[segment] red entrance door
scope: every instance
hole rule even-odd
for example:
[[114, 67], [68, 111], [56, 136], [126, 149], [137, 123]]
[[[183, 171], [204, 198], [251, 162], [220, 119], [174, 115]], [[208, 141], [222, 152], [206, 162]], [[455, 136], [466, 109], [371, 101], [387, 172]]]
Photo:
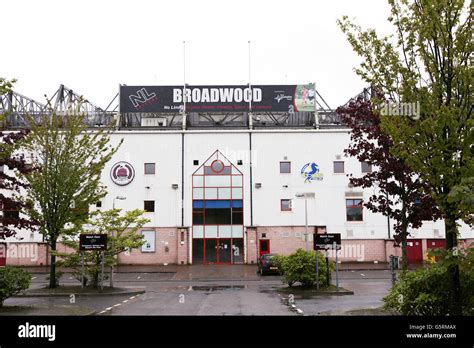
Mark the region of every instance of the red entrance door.
[[205, 239], [205, 254], [204, 263], [217, 264], [227, 264], [231, 263], [231, 239]]
[[261, 256], [265, 254], [269, 254], [270, 252], [270, 241], [267, 239], [262, 239], [260, 240], [259, 241], [259, 256]]
[[422, 247], [422, 243], [420, 239], [412, 239], [407, 241], [407, 254], [408, 262], [409, 264], [418, 263], [422, 263], [423, 261]]

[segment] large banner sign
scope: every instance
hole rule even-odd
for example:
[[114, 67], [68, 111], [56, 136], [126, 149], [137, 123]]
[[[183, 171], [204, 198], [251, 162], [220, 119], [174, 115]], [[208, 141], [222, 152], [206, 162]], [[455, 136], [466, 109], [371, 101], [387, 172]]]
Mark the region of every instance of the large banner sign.
[[174, 113], [182, 111], [186, 100], [186, 112], [242, 112], [249, 111], [250, 103], [253, 112], [291, 112], [314, 111], [315, 95], [314, 84], [306, 85], [254, 85], [251, 89], [247, 86], [187, 86], [185, 92], [183, 86], [120, 86], [120, 113], [127, 113], [139, 112], [144, 113]]

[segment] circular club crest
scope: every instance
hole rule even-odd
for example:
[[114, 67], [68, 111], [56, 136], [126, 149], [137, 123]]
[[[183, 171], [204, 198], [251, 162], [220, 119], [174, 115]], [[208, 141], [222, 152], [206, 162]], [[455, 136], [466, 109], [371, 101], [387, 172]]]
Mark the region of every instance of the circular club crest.
[[304, 177], [306, 183], [311, 182], [315, 180], [319, 181], [323, 180], [323, 175], [320, 170], [318, 165], [313, 162], [309, 162], [311, 163], [307, 163], [302, 167], [301, 172], [302, 177]]
[[128, 185], [129, 183], [133, 181], [135, 175], [135, 171], [132, 165], [127, 162], [123, 161], [115, 163], [112, 168], [110, 173], [112, 181], [116, 184], [122, 186]]
[[224, 166], [225, 167], [223, 162], [219, 160], [214, 160], [211, 164], [211, 170], [215, 173], [220, 173], [224, 170]]

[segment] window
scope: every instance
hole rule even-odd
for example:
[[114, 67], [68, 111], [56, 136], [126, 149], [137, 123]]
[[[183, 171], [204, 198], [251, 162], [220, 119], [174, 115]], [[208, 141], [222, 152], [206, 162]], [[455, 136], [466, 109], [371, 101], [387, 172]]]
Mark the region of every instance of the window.
[[292, 210], [291, 203], [291, 199], [281, 199], [281, 211], [290, 211]]
[[155, 174], [155, 163], [146, 163], [144, 164], [145, 168], [144, 168], [145, 170], [145, 174]]
[[142, 231], [142, 235], [144, 236], [144, 242], [141, 248], [141, 252], [155, 252], [155, 231]]
[[291, 162], [285, 161], [284, 162], [280, 162], [280, 173], [291, 173]]
[[198, 164], [199, 166], [199, 160], [193, 160], [193, 165], [197, 166]]
[[346, 215], [347, 221], [363, 221], [363, 212], [362, 199], [346, 199]]
[[103, 202], [100, 201], [96, 202], [96, 206], [97, 208], [101, 208], [102, 207], [102, 203]]
[[367, 163], [368, 162], [363, 161], [362, 163], [361, 161], [361, 169], [362, 173], [371, 173], [372, 171], [372, 165]]
[[334, 173], [344, 173], [344, 161], [334, 161], [333, 164], [334, 169]]
[[3, 212], [3, 216], [5, 220], [18, 220], [19, 218], [19, 211], [17, 210], [6, 210]]
[[237, 160], [237, 165], [242, 165], [243, 163], [243, 161], [241, 160]]
[[155, 210], [155, 201], [144, 201], [144, 208], [145, 212], [154, 212]]

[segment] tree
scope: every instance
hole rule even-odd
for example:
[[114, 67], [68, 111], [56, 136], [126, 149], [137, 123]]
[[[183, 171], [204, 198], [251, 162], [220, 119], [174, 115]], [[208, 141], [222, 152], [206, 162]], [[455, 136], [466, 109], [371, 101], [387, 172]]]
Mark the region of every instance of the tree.
[[[118, 255], [131, 249], [141, 247], [144, 242], [144, 236], [137, 232], [147, 223], [151, 220], [142, 217], [144, 211], [140, 210], [127, 211], [123, 216], [120, 216], [120, 209], [111, 209], [111, 210], [100, 212], [81, 227], [81, 233], [98, 234], [107, 234], [107, 249], [104, 255], [104, 265], [108, 267], [116, 264]], [[74, 268], [76, 278], [80, 281], [82, 274], [82, 257], [77, 236], [68, 235], [61, 243], [75, 251], [72, 253], [55, 253], [63, 259], [59, 264], [62, 267]], [[91, 277], [91, 286], [97, 288], [99, 284], [102, 262], [101, 252], [91, 251], [85, 251], [84, 256], [85, 272]]]
[[[473, 67], [471, 63], [474, 42], [473, 37], [473, 2], [458, 0], [389, 0], [391, 14], [388, 19], [395, 29], [395, 36], [379, 38], [373, 29], [363, 30], [344, 16], [338, 23], [355, 51], [363, 60], [356, 72], [369, 84], [379, 86], [389, 101], [401, 103], [420, 103], [420, 119], [416, 120], [401, 116], [382, 116], [381, 129], [393, 138], [391, 153], [405, 161], [427, 186], [427, 191], [435, 201], [445, 222], [446, 238], [446, 248], [456, 258], [458, 233], [457, 220], [465, 220], [472, 216], [473, 206], [466, 210], [463, 202], [453, 197], [452, 191], [463, 185], [463, 181], [474, 176], [473, 149], [474, 138], [473, 134], [472, 95]], [[447, 276], [450, 297], [449, 308], [451, 314], [461, 314], [459, 268], [455, 262], [448, 267]]]
[[60, 236], [74, 235], [89, 217], [89, 207], [102, 199], [106, 193], [105, 187], [100, 181], [101, 172], [121, 144], [115, 147], [109, 144], [112, 128], [88, 130], [83, 115], [74, 113], [59, 115], [54, 113], [50, 115], [44, 115], [40, 123], [35, 123], [33, 119], [28, 120], [31, 130], [24, 142], [23, 149], [32, 155], [38, 171], [33, 174], [24, 174], [24, 179], [29, 185], [26, 189], [26, 201], [30, 207], [28, 211], [29, 215], [40, 223], [40, 231], [44, 236], [51, 250], [49, 288], [57, 287], [56, 276], [56, 259], [57, 241]]
[[402, 269], [406, 270], [408, 265], [407, 254], [408, 227], [415, 229], [421, 227], [423, 220], [435, 220], [441, 217], [440, 213], [431, 197], [426, 192], [426, 186], [410, 168], [403, 159], [398, 158], [389, 152], [394, 143], [390, 136], [382, 132], [380, 128], [381, 117], [377, 110], [373, 110], [372, 101], [382, 99], [373, 91], [374, 100], [366, 100], [362, 95], [352, 99], [345, 106], [337, 108], [337, 112], [343, 121], [351, 130], [350, 136], [351, 142], [343, 152], [347, 155], [355, 157], [360, 161], [376, 167], [358, 179], [350, 175], [350, 183], [356, 187], [368, 188], [377, 187], [379, 191], [375, 191], [363, 205], [375, 213], [380, 213], [395, 220], [394, 233], [395, 245], [401, 245], [402, 251]]
[[[0, 120], [1, 124], [0, 131], [0, 169], [0, 208], [3, 212], [0, 218], [0, 239], [5, 239], [9, 237], [15, 236], [19, 229], [28, 229], [33, 230], [36, 225], [35, 221], [23, 216], [19, 215], [20, 212], [25, 212], [26, 208], [25, 204], [16, 195], [20, 193], [20, 190], [26, 188], [26, 183], [20, 179], [21, 175], [32, 173], [33, 168], [27, 164], [25, 157], [17, 151], [20, 143], [27, 134], [27, 130], [21, 130], [9, 131], [5, 122], [3, 122], [7, 114], [0, 114]], [[0, 78], [0, 96], [11, 92], [15, 80], [10, 81]]]

